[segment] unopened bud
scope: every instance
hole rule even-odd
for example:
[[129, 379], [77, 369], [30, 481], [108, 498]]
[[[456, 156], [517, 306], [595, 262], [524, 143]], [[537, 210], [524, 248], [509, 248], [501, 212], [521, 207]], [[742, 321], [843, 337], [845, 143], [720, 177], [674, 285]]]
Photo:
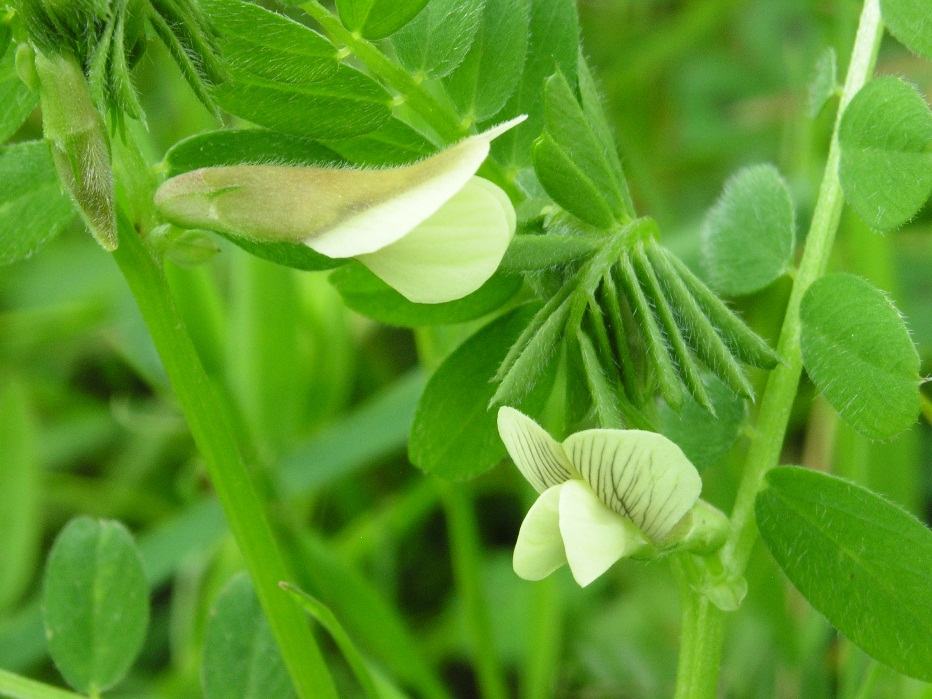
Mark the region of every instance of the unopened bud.
[[109, 142], [103, 118], [93, 105], [84, 74], [74, 56], [58, 54], [48, 57], [40, 51], [35, 54], [35, 68], [39, 83], [44, 135], [50, 144], [54, 161], [60, 178], [74, 200], [91, 232], [100, 244], [109, 252], [117, 248], [117, 241], [114, 202], [114, 186], [110, 158]]

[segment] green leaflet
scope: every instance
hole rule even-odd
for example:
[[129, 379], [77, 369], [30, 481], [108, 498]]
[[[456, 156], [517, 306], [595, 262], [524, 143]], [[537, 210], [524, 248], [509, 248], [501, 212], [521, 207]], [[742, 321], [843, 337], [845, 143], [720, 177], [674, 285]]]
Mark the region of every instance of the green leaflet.
[[575, 89], [579, 40], [579, 30], [576, 3], [572, 0], [549, 0], [532, 2], [530, 14], [530, 35], [524, 71], [516, 89], [501, 112], [495, 116], [495, 121], [501, 121], [522, 114], [528, 114], [528, 120], [521, 127], [496, 139], [492, 147], [492, 154], [506, 167], [518, 169], [530, 165], [532, 146], [544, 125], [542, 105], [543, 97], [543, 85], [548, 77], [559, 71], [565, 76], [570, 87]]
[[43, 611], [50, 654], [63, 677], [78, 691], [93, 694], [110, 688], [123, 678], [141, 649], [149, 619], [148, 587], [139, 552], [129, 532], [118, 522], [81, 517], [71, 521], [58, 535], [49, 555], [43, 585]]
[[516, 89], [524, 68], [528, 44], [530, 0], [485, 0], [481, 13], [481, 21], [470, 49], [456, 69], [444, 77], [443, 82], [448, 94], [461, 114], [471, 121], [482, 121], [495, 115], [500, 111]]
[[757, 165], [742, 169], [728, 180], [722, 196], [708, 214], [703, 229], [704, 257], [713, 285], [728, 295], [737, 296], [753, 293], [769, 285], [787, 270], [792, 256], [795, 240], [795, 214], [788, 188], [776, 168], [770, 165]]
[[810, 287], [803, 298], [800, 309], [802, 358], [806, 371], [833, 408], [858, 432], [873, 439], [888, 439], [912, 425], [919, 415], [919, 357], [902, 317], [886, 295], [858, 276], [837, 273], [824, 277]]
[[[445, 360], [429, 380], [416, 410], [409, 445], [409, 456], [413, 464], [427, 472], [443, 478], [460, 480], [478, 475], [497, 464], [505, 455], [505, 449], [499, 438], [496, 423], [496, 409], [489, 406], [497, 387], [490, 380], [511, 346], [539, 308], [539, 304], [527, 304], [488, 324], [468, 339]], [[552, 383], [544, 365], [539, 371], [546, 375], [534, 384], [534, 389], [524, 392], [516, 404], [532, 413], [543, 404]]]
[[930, 28], [932, 24], [932, 6], [925, 0], [880, 0], [882, 19], [892, 35], [912, 51], [932, 61], [932, 32]]
[[49, 152], [49, 146], [44, 142], [27, 142], [0, 148], [0, 264], [9, 264], [29, 257], [44, 243], [61, 232], [75, 217], [76, 212], [72, 203], [63, 192]]
[[410, 164], [436, 152], [437, 148], [422, 135], [400, 120], [392, 118], [377, 129], [368, 133], [345, 139], [336, 139], [326, 140], [323, 144], [353, 164], [370, 167], [384, 167]]
[[[216, 113], [217, 109], [212, 88], [229, 77], [214, 34], [215, 29], [198, 3], [169, 0], [149, 0], [148, 18], [152, 27], [165, 45], [182, 74], [196, 96], [209, 111]], [[141, 40], [145, 37], [144, 27], [140, 21], [135, 28]], [[129, 83], [126, 71], [120, 71], [124, 79]]]
[[[4, 143], [18, 130], [35, 107], [38, 101], [38, 93], [31, 90], [24, 84], [17, 74], [15, 67], [15, 50], [7, 50], [0, 60], [0, 144]], [[0, 47], [5, 48], [4, 43], [0, 38]]]
[[[602, 104], [602, 99], [594, 78], [582, 53], [580, 53], [578, 59], [578, 77], [580, 100], [588, 125], [595, 137], [604, 159], [610, 170], [610, 175], [606, 180], [605, 187], [609, 194], [617, 192], [620, 199], [620, 209], [630, 218], [635, 217], [635, 210], [618, 155], [614, 137]], [[599, 164], [599, 159], [593, 152], [589, 155]]]
[[897, 78], [884, 77], [871, 80], [855, 96], [843, 114], [839, 132], [840, 157], [839, 177], [846, 199], [869, 226], [880, 231], [895, 229], [907, 222], [921, 209], [932, 193], [932, 112], [916, 88]]
[[461, 299], [437, 304], [420, 304], [409, 301], [361, 264], [351, 263], [336, 270], [330, 277], [330, 281], [340, 293], [344, 301], [351, 309], [386, 324], [409, 327], [458, 323], [479, 318], [500, 308], [520, 290], [522, 283], [521, 276], [497, 273], [475, 291]]
[[902, 509], [858, 485], [836, 477], [795, 467], [774, 468], [767, 476], [765, 488], [757, 495], [756, 514], [759, 531], [773, 556], [797, 589], [847, 637], [875, 658], [904, 674], [932, 682], [932, 531]]
[[606, 230], [611, 228], [616, 222], [614, 215], [587, 174], [577, 163], [567, 150], [560, 147], [546, 130], [535, 145], [533, 153], [534, 167], [542, 186], [558, 205], [582, 220], [600, 229]]
[[429, 0], [337, 0], [336, 5], [341, 20], [347, 29], [356, 32], [368, 39], [378, 39], [386, 37], [402, 27], [419, 13]]
[[250, 579], [246, 573], [240, 573], [231, 579], [218, 596], [208, 617], [204, 635], [203, 659], [201, 673], [202, 687], [206, 699], [265, 699], [269, 697], [292, 699], [295, 695], [290, 679]]
[[462, 62], [472, 45], [482, 18], [483, 0], [432, 0], [413, 20], [392, 36], [391, 43], [396, 55], [401, 63], [416, 76], [439, 78], [448, 75]]
[[553, 199], [565, 209], [579, 218], [599, 228], [608, 229], [616, 222], [624, 224], [631, 220], [634, 214], [627, 192], [627, 188], [611, 140], [603, 120], [598, 127], [598, 135], [589, 120], [599, 120], [601, 111], [597, 93], [584, 64], [581, 85], [585, 84], [588, 109], [584, 111], [562, 73], [556, 73], [547, 80], [544, 91], [544, 105], [546, 130], [534, 149], [534, 165], [541, 183]]
[[336, 49], [324, 37], [296, 22], [252, 4], [233, 0], [206, 0], [205, 6], [220, 34], [221, 48], [230, 67], [231, 79], [215, 87], [216, 103], [231, 113], [265, 127], [313, 138], [346, 138], [375, 130], [390, 118], [389, 96], [374, 80], [338, 61]]

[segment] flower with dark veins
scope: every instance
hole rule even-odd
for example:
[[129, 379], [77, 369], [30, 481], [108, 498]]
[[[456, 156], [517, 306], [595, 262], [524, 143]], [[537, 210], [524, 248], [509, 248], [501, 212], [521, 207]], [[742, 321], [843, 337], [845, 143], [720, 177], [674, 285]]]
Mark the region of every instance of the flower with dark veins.
[[702, 484], [698, 472], [676, 444], [660, 434], [639, 430], [595, 429], [576, 432], [560, 444], [532, 419], [511, 407], [499, 408], [498, 429], [508, 452], [525, 478], [541, 494], [523, 521], [515, 547], [513, 563], [516, 574], [527, 580], [540, 580], [567, 563], [577, 583], [585, 587], [623, 557], [641, 557], [685, 549], [702, 552], [720, 548], [728, 522], [722, 513], [699, 499]]

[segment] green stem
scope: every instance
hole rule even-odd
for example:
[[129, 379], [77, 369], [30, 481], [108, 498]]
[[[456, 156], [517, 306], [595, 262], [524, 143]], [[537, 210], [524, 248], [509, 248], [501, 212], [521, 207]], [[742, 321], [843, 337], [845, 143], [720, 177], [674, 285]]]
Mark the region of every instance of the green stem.
[[463, 484], [456, 485], [443, 481], [437, 481], [443, 503], [449, 532], [452, 561], [457, 588], [462, 596], [467, 615], [481, 696], [485, 699], [506, 699], [509, 695], [497, 657], [491, 631], [491, 622], [482, 585], [478, 535], [472, 500]]
[[193, 439], [203, 458], [214, 486], [298, 693], [302, 699], [337, 698], [335, 687], [303, 613], [278, 586], [279, 581], [291, 580], [265, 512], [237, 446], [237, 439], [222, 409], [218, 409], [219, 400], [174, 303], [163, 271], [149, 253], [124, 215], [118, 221], [119, 245], [113, 256], [126, 280], [143, 316], [190, 428]]
[[83, 695], [35, 681], [4, 670], [0, 670], [0, 696], [12, 699], [86, 699]]
[[[807, 289], [826, 269], [838, 227], [844, 200], [838, 176], [839, 150], [838, 131], [844, 110], [873, 72], [884, 28], [880, 16], [879, 0], [866, 0], [861, 15], [820, 189], [804, 250], [788, 303], [777, 347], [783, 362], [771, 372], [762, 399], [731, 518], [732, 529], [724, 550], [725, 565], [735, 574], [743, 574], [758, 535], [754, 516], [754, 501], [767, 472], [777, 465], [785, 436], [802, 369], [800, 346], [800, 304]], [[714, 697], [716, 692], [724, 614], [707, 599], [684, 587], [685, 581], [680, 581], [683, 612], [682, 648], [677, 681], [676, 699]]]
[[692, 589], [688, 582], [686, 572], [674, 561], [672, 566], [679, 585], [681, 605], [680, 647], [676, 686], [675, 699], [708, 699], [716, 696], [725, 615], [705, 596]]
[[838, 131], [842, 115], [850, 101], [873, 72], [883, 30], [878, 0], [865, 0], [832, 138], [824, 174], [803, 254], [788, 303], [777, 347], [784, 364], [777, 366], [770, 375], [762, 399], [755, 432], [750, 445], [732, 516], [733, 532], [726, 546], [726, 561], [734, 571], [741, 572], [745, 569], [757, 536], [753, 515], [754, 501], [766, 473], [777, 465], [802, 369], [800, 346], [800, 304], [805, 292], [814, 281], [824, 274], [835, 238], [844, 201], [838, 175], [839, 153]]
[[436, 99], [428, 93], [413, 79], [411, 75], [388, 58], [374, 45], [357, 34], [346, 29], [336, 17], [316, 0], [301, 4], [301, 8], [317, 21], [331, 39], [341, 44], [366, 65], [373, 74], [400, 94], [405, 100], [445, 142], [450, 143], [468, 135], [469, 131], [466, 125], [456, 112]]
[[[300, 5], [322, 28], [331, 40], [342, 45], [368, 68], [374, 76], [401, 96], [404, 100], [436, 133], [445, 145], [458, 141], [470, 134], [469, 123], [450, 106], [437, 99], [406, 71], [390, 59], [376, 46], [343, 26], [339, 19], [316, 0], [311, 0]], [[481, 173], [500, 186], [514, 199], [524, 198], [514, 183], [514, 176], [509, 174], [495, 161], [490, 158], [483, 165]]]

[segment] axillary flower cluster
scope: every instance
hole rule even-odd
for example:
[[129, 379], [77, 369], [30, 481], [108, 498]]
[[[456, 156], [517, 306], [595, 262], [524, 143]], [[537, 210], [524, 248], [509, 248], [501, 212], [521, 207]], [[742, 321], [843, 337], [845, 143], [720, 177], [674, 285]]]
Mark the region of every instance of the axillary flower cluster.
[[494, 183], [474, 175], [489, 153], [491, 140], [526, 119], [523, 115], [477, 135], [473, 135], [428, 158], [404, 167], [377, 169], [328, 168], [269, 165], [244, 165], [202, 168], [170, 178], [156, 191], [155, 204], [164, 219], [183, 228], [201, 228], [255, 241], [288, 241], [301, 243], [330, 258], [355, 258], [412, 302], [437, 303], [459, 299], [480, 287], [496, 271], [516, 229], [516, 214], [508, 195]]
[[704, 555], [720, 549], [727, 532], [728, 519], [719, 511], [699, 498], [702, 483], [698, 472], [676, 444], [660, 434], [638, 430], [594, 429], [577, 432], [559, 444], [535, 421], [511, 407], [499, 408], [498, 428], [507, 451], [525, 478], [540, 494], [523, 521], [515, 547], [513, 563], [516, 574], [527, 580], [540, 580], [567, 563], [578, 585], [587, 586], [623, 557], [649, 558], [682, 550]]

